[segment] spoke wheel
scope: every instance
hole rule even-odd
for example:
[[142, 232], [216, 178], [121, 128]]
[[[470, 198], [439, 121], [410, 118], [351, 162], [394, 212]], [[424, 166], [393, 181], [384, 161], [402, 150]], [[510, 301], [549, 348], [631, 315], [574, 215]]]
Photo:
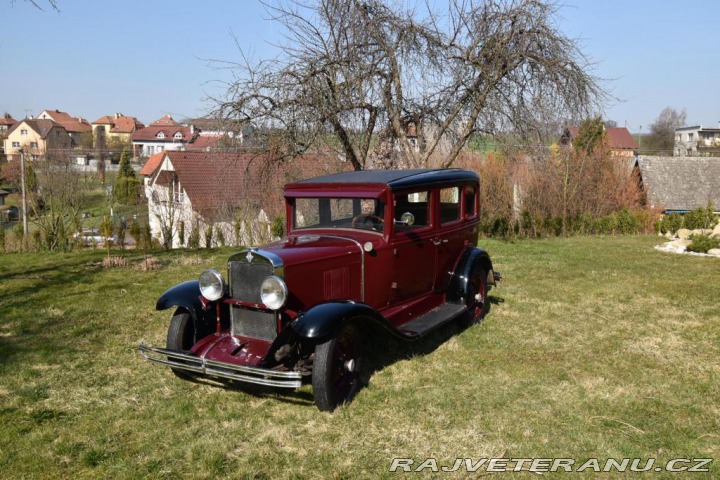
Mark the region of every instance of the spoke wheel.
[[360, 388], [360, 352], [361, 344], [358, 333], [353, 327], [346, 326], [331, 338], [315, 347], [315, 357], [313, 365], [312, 382], [315, 402], [320, 411], [331, 411], [340, 405], [349, 402]]
[[466, 303], [468, 310], [468, 326], [478, 323], [486, 316], [489, 308], [489, 303], [487, 300], [487, 274], [481, 267], [474, 270], [469, 282]]
[[[166, 349], [179, 352], [188, 352], [194, 344], [194, 327], [191, 315], [184, 310], [177, 310], [172, 318], [168, 330], [166, 341]], [[191, 372], [170, 367], [176, 376], [185, 379], [190, 379], [196, 377]]]

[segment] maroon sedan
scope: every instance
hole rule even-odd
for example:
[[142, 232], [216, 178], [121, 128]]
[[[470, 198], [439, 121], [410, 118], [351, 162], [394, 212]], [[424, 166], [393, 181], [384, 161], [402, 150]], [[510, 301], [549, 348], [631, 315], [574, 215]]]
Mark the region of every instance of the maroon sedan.
[[376, 327], [407, 340], [417, 339], [449, 321], [477, 322], [488, 312], [488, 289], [500, 279], [487, 252], [476, 247], [478, 232], [478, 175], [459, 169], [418, 169], [394, 171], [361, 171], [318, 177], [285, 186], [288, 238], [262, 247], [251, 248], [229, 257], [226, 277], [215, 270], [205, 270], [198, 280], [182, 283], [165, 292], [157, 302], [157, 310], [175, 308], [164, 348], [140, 344], [141, 353], [150, 360], [169, 365], [179, 377], [204, 376], [276, 387], [297, 388], [305, 381], [312, 382], [315, 402], [320, 410], [331, 410], [352, 398], [359, 388], [364, 334]]

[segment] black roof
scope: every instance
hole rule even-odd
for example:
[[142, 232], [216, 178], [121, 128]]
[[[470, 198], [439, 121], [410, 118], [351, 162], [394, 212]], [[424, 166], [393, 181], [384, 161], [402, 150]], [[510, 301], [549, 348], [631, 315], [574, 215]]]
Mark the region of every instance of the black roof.
[[478, 181], [479, 177], [476, 173], [456, 168], [450, 169], [417, 169], [395, 170], [368, 170], [347, 172], [317, 177], [297, 182], [298, 185], [321, 184], [386, 184], [394, 189], [407, 187], [420, 186], [461, 181]]

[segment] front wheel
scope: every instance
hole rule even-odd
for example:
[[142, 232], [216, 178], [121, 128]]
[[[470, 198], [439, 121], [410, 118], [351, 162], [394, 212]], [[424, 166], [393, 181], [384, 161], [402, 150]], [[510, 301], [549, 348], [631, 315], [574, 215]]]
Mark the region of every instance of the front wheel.
[[316, 405], [320, 411], [331, 411], [340, 405], [349, 402], [360, 388], [361, 341], [357, 330], [350, 326], [345, 326], [331, 338], [315, 347], [312, 377], [313, 392]]
[[[194, 343], [194, 327], [191, 315], [187, 312], [183, 310], [177, 310], [172, 318], [168, 329], [166, 341], [166, 348], [173, 351], [186, 353], [190, 350]], [[170, 367], [174, 374], [179, 377], [185, 379], [195, 378], [193, 374], [185, 370]]]

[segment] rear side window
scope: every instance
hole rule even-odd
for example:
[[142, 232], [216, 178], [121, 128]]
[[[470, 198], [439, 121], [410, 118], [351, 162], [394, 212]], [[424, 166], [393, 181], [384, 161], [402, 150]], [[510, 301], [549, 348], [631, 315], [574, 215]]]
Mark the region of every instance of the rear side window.
[[464, 200], [464, 214], [466, 218], [471, 218], [477, 216], [476, 207], [476, 191], [474, 187], [465, 187], [463, 196]]
[[440, 205], [441, 223], [443, 224], [459, 220], [460, 218], [460, 189], [456, 186], [451, 188], [445, 188], [440, 190]]

